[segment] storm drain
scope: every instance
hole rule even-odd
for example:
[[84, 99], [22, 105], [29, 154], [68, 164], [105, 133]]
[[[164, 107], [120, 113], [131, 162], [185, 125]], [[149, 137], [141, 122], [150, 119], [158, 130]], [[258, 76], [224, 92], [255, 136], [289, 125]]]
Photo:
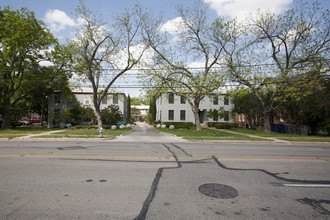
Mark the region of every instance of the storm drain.
[[59, 147], [56, 149], [61, 150], [74, 150], [87, 149], [85, 147], [79, 146], [70, 146], [66, 147]]
[[204, 184], [199, 187], [198, 190], [203, 194], [210, 197], [223, 199], [227, 199], [236, 197], [238, 194], [237, 190], [232, 187], [228, 186], [228, 185], [212, 183], [207, 183], [209, 184]]

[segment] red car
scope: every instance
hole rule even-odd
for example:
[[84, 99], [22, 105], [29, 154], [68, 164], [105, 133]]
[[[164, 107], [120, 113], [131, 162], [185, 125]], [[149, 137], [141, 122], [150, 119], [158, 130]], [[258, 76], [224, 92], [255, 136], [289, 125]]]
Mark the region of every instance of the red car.
[[41, 123], [41, 119], [39, 118], [35, 118], [31, 119], [28, 119], [28, 121], [30, 121], [32, 123]]

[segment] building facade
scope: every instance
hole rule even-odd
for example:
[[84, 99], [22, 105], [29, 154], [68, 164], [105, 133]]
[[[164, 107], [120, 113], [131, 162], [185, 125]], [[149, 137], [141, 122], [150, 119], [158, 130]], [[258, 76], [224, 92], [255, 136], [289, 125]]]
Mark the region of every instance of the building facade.
[[[56, 92], [49, 97], [48, 114], [48, 127], [50, 128], [61, 123], [61, 110], [68, 109], [72, 108], [72, 104], [63, 97], [61, 93], [56, 93]], [[106, 97], [102, 100], [100, 108], [104, 109], [110, 105], [117, 105], [123, 114], [125, 119], [127, 115], [127, 99], [125, 93], [108, 93]], [[85, 87], [83, 88], [72, 89], [72, 92], [75, 96], [77, 100], [82, 107], [91, 107], [94, 111], [93, 97], [93, 93], [92, 88]]]
[[[161, 94], [158, 98], [156, 102], [156, 106], [157, 112], [156, 117], [156, 121], [169, 122], [191, 122], [195, 123], [194, 115], [190, 105], [182, 96], [174, 95], [172, 92], [167, 94]], [[231, 101], [231, 100], [226, 98], [224, 94], [217, 96], [211, 95], [210, 97], [206, 96], [201, 102], [199, 107], [200, 109], [199, 114], [201, 123], [214, 122], [235, 122], [234, 118], [230, 114], [234, 106]], [[214, 109], [218, 110], [221, 109], [227, 113], [224, 118], [220, 118], [215, 115], [211, 118], [207, 117], [207, 112]]]

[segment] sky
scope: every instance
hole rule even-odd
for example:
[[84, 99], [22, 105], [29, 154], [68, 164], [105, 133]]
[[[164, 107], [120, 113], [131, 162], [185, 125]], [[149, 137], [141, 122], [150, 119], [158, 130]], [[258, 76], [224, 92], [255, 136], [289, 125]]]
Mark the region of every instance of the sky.
[[[0, 0], [0, 7], [10, 6], [12, 10], [20, 9], [21, 7], [25, 7], [34, 12], [37, 19], [42, 20], [54, 35], [58, 39], [60, 43], [65, 43], [67, 39], [74, 37], [74, 33], [79, 27], [79, 22], [75, 16], [75, 9], [80, 0]], [[117, 15], [127, 8], [132, 8], [137, 2], [142, 5], [152, 10], [155, 15], [162, 13], [164, 22], [163, 27], [170, 33], [176, 30], [174, 26], [179, 19], [176, 11], [176, 7], [179, 3], [185, 7], [192, 7], [195, 1], [193, 0], [138, 0], [85, 0], [84, 2], [87, 8], [98, 12], [105, 20], [109, 19], [113, 15]], [[228, 19], [236, 17], [243, 20], [247, 14], [254, 12], [258, 9], [266, 10], [270, 10], [277, 13], [290, 7], [293, 0], [274, 0], [270, 1], [262, 0], [201, 0], [209, 6], [208, 16], [212, 20], [219, 16], [226, 16]], [[130, 89], [126, 88], [120, 91], [130, 95], [132, 98], [140, 95], [139, 89]], [[131, 79], [127, 78], [118, 83], [125, 83], [131, 85], [137, 85], [136, 79]], [[330, 9], [330, 0], [319, 0], [323, 8]]]

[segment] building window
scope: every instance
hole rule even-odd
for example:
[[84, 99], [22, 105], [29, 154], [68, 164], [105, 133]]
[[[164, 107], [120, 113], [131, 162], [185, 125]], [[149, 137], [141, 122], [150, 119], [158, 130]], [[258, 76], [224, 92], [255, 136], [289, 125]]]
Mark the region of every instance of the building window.
[[224, 121], [229, 121], [229, 111], [225, 111], [224, 114]]
[[218, 105], [218, 96], [214, 96], [213, 99], [213, 103], [214, 105]]
[[186, 119], [186, 111], [184, 110], [180, 110], [180, 119], [181, 121], [185, 121]]
[[184, 96], [181, 96], [180, 101], [181, 104], [185, 104], [186, 102], [186, 100]]
[[104, 96], [102, 100], [102, 104], [107, 104], [107, 96]]
[[224, 98], [224, 105], [229, 105], [229, 99], [228, 98]]
[[169, 110], [168, 115], [168, 120], [174, 120], [174, 110]]
[[174, 94], [173, 93], [169, 93], [168, 99], [170, 104], [173, 104], [174, 102]]
[[114, 94], [113, 97], [113, 104], [118, 104], [118, 94]]

